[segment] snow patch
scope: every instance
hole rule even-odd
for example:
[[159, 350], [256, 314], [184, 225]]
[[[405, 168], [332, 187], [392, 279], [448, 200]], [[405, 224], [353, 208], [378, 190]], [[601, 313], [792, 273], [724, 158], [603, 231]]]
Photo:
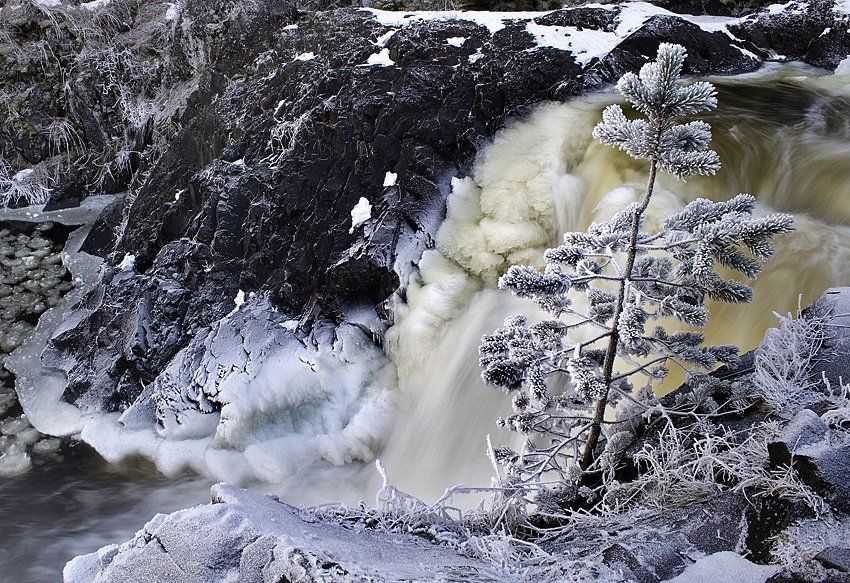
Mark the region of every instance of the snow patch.
[[180, 18], [181, 10], [179, 5], [172, 3], [167, 4], [168, 8], [165, 15], [165, 21], [176, 21]]
[[478, 11], [426, 11], [406, 12], [386, 11], [370, 8], [361, 8], [373, 15], [379, 24], [389, 27], [403, 27], [418, 21], [468, 21], [488, 29], [491, 35], [505, 28], [507, 21], [522, 21], [531, 20], [547, 14], [552, 11], [540, 12], [500, 12]]
[[840, 17], [850, 17], [850, 0], [836, 0], [835, 4], [832, 11]]
[[120, 263], [118, 264], [118, 268], [123, 271], [131, 271], [135, 269], [135, 260], [136, 258], [134, 254], [127, 253], [124, 257]]
[[372, 205], [370, 203], [365, 197], [361, 197], [356, 205], [351, 210], [352, 227], [350, 228], [349, 233], [353, 233], [355, 229], [363, 224], [371, 218]]
[[[809, 6], [808, 2], [799, 2], [795, 0], [790, 1], [782, 4], [773, 4], [768, 6], [767, 11], [769, 15], [774, 16], [786, 12], [803, 12], [808, 10]], [[840, 3], [848, 1], [846, 0], [839, 0], [836, 5], [836, 8]]]
[[235, 305], [234, 309], [228, 314], [231, 315], [239, 311], [242, 305], [244, 305], [246, 296], [244, 291], [240, 288], [233, 300]]
[[299, 54], [295, 58], [295, 60], [302, 61], [308, 61], [313, 59], [317, 56], [312, 52], [307, 52]]
[[27, 168], [17, 172], [17, 173], [12, 176], [12, 181], [19, 183], [26, 181], [34, 172], [34, 168]]
[[[111, 0], [95, 0], [79, 4], [81, 8], [92, 11], [98, 10], [107, 7], [111, 2]], [[57, 0], [55, 4], [60, 4]]]
[[[34, 0], [34, 4], [40, 7], [49, 9], [50, 8], [54, 8], [58, 7], [62, 5], [61, 0]], [[89, 4], [93, 4], [96, 2], [92, 2]], [[97, 0], [102, 1], [104, 0]]]
[[466, 37], [451, 37], [446, 39], [447, 44], [451, 46], [457, 47], [461, 47], [466, 41]]
[[390, 58], [389, 49], [384, 47], [380, 52], [370, 55], [365, 64], [362, 64], [358, 66], [392, 66], [396, 63]]
[[729, 580], [730, 575], [734, 573], [734, 580], [738, 583], [763, 583], [780, 570], [779, 566], [763, 565], [757, 565], [731, 551], [722, 551], [701, 558], [687, 568], [678, 576], [670, 581], [670, 583], [714, 583]]
[[533, 36], [538, 47], [552, 48], [573, 53], [578, 64], [584, 65], [594, 58], [601, 58], [610, 52], [619, 43], [620, 39], [617, 34], [589, 29], [580, 30], [574, 27], [564, 26], [548, 26], [540, 25], [534, 22], [529, 22], [525, 30]]
[[393, 35], [394, 36], [397, 31], [395, 30], [390, 30], [378, 37], [374, 43], [377, 46], [384, 47]]
[[[385, 175], [383, 183], [383, 187], [390, 187], [395, 185], [397, 181], [397, 173], [392, 173], [394, 172], [387, 171]], [[360, 201], [365, 200], [364, 198]]]

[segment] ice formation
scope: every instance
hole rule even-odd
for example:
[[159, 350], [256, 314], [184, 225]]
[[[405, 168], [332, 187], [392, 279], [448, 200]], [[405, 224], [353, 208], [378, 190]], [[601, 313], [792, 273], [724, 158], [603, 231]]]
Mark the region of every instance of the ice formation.
[[82, 437], [110, 461], [136, 453], [154, 459], [162, 472], [172, 475], [188, 466], [205, 475], [240, 482], [255, 479], [279, 483], [298, 471], [299, 467], [322, 460], [338, 465], [357, 460], [371, 460], [380, 443], [391, 407], [395, 375], [381, 351], [359, 326], [318, 324], [308, 337], [298, 337], [286, 316], [275, 309], [265, 295], [251, 294], [242, 306], [191, 341], [124, 414], [92, 417], [82, 430]]

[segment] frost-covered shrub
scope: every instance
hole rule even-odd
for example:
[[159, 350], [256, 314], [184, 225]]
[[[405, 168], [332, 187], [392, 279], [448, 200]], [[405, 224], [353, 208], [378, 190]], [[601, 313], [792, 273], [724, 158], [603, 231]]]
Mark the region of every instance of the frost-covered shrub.
[[50, 196], [52, 179], [44, 163], [39, 164], [32, 168], [25, 169], [13, 174], [6, 162], [0, 159], [0, 208], [4, 208], [10, 205], [22, 203], [28, 205], [45, 204]]
[[[700, 372], [738, 359], [735, 346], [704, 346], [705, 335], [691, 329], [705, 326], [708, 320], [707, 299], [743, 304], [753, 298], [750, 286], [718, 275], [720, 266], [753, 280], [773, 253], [773, 236], [793, 230], [793, 219], [785, 213], [754, 217], [755, 199], [744, 193], [722, 203], [699, 198], [662, 221], [657, 232], [643, 232], [644, 214], [651, 201], [658, 170], [680, 177], [714, 174], [720, 165], [717, 154], [708, 148], [711, 128], [701, 120], [678, 124], [678, 120], [716, 107], [715, 88], [709, 83], [678, 84], [687, 52], [679, 45], [661, 44], [656, 61], [645, 65], [638, 74], [627, 73], [616, 86], [641, 117], [630, 119], [618, 104], [607, 107], [593, 137], [648, 163], [650, 176], [642, 199], [605, 222], [593, 223], [586, 232], [565, 233], [563, 244], [545, 252], [545, 270], [513, 265], [500, 280], [500, 287], [533, 300], [553, 318], [536, 324], [519, 315], [506, 320], [503, 326], [483, 338], [479, 349], [483, 380], [511, 394], [514, 413], [500, 423], [527, 437], [520, 451], [500, 447], [495, 456], [507, 469], [510, 480], [538, 493], [537, 502], [546, 506], [571, 504], [576, 497], [588, 504], [599, 495], [587, 486], [598, 486], [629, 443], [627, 416], [640, 416], [657, 407], [651, 386], [666, 377], [671, 366], [685, 371], [687, 380], [696, 387], [711, 378]], [[677, 320], [689, 330], [670, 332], [656, 321]], [[611, 405], [622, 399], [621, 416], [611, 420]], [[545, 488], [540, 484], [553, 481], [578, 487]], [[707, 399], [697, 405], [710, 411], [719, 405]], [[574, 302], [581, 296], [586, 307]]]

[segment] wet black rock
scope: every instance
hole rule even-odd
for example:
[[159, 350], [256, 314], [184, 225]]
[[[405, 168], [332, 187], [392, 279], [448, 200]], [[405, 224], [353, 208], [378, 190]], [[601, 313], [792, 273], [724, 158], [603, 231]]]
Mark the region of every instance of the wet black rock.
[[[525, 22], [506, 20], [496, 32], [470, 20], [420, 20], [387, 27], [368, 11], [347, 9], [311, 13], [272, 0], [251, 0], [229, 15], [214, 0], [192, 0], [183, 11], [212, 48], [209, 60], [192, 78], [196, 83], [179, 115], [179, 130], [170, 141], [157, 144], [163, 154], [138, 159], [145, 183], [102, 218], [86, 248], [103, 254], [113, 266], [132, 255], [135, 269], [118, 275], [112, 268], [80, 308], [74, 320], [50, 346], [45, 360], [69, 373], [67, 400], [109, 410], [124, 410], [194, 335], [229, 312], [238, 290], [267, 292], [283, 313], [306, 320], [317, 313], [339, 322], [352, 307], [371, 307], [387, 322], [393, 317], [383, 304], [424, 249], [432, 245], [452, 176], [466, 174], [478, 147], [510, 119], [520, 117], [540, 102], [562, 99], [601, 87], [650, 59], [660, 41], [676, 41], [688, 47], [687, 73], [729, 74], [753, 71], [772, 50], [806, 61], [815, 27], [829, 23], [833, 29], [822, 41], [835, 56], [846, 48], [847, 28], [827, 6], [783, 15], [782, 26], [805, 25], [804, 33], [792, 40], [773, 32], [773, 16], [765, 14], [741, 21], [733, 37], [668, 14], [652, 18], [627, 37], [606, 57], [581, 63], [568, 51], [538, 47]], [[614, 31], [620, 6], [567, 8], [538, 17], [535, 24]], [[372, 203], [372, 219], [351, 232], [350, 211], [362, 197]], [[391, 66], [366, 66], [368, 59], [385, 50]], [[383, 186], [388, 171], [399, 176], [394, 186]], [[812, 63], [834, 67], [833, 60], [814, 56]], [[145, 29], [144, 15], [138, 15], [132, 26]], [[178, 36], [172, 53], [185, 45], [185, 36]], [[141, 151], [150, 151], [150, 141], [141, 141]], [[459, 47], [446, 40], [464, 38]]]

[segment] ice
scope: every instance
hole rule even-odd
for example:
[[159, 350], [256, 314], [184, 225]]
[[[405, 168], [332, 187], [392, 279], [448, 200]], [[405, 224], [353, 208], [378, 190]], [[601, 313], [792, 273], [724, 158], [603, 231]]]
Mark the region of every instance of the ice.
[[199, 334], [167, 367], [124, 414], [99, 415], [87, 420], [80, 436], [111, 462], [135, 455], [151, 458], [163, 474], [174, 475], [188, 467], [207, 476], [239, 482], [255, 479], [277, 482], [288, 480], [300, 467], [320, 461], [338, 464], [371, 459], [386, 431], [396, 381], [394, 369], [361, 324], [317, 324], [311, 336], [300, 341], [293, 332], [292, 319], [277, 311], [263, 294], [246, 297], [240, 310], [218, 322], [211, 330]]
[[73, 275], [78, 285], [62, 298], [57, 305], [43, 313], [33, 333], [6, 359], [6, 367], [16, 375], [16, 390], [22, 407], [30, 423], [42, 433], [57, 436], [73, 435], [83, 428], [83, 416], [78, 408], [66, 402], [63, 397], [66, 381], [64, 373], [41, 366], [40, 355], [47, 341], [54, 333], [66, 326], [73, 325], [81, 315], [81, 311], [77, 311], [75, 316], [69, 316], [73, 308], [99, 279], [102, 259], [79, 251], [92, 223], [106, 205], [113, 200], [115, 196], [103, 195], [86, 198], [78, 208], [42, 212], [37, 206], [6, 210], [0, 213], [0, 217], [7, 220], [52, 221], [69, 225], [84, 225], [70, 234], [63, 252], [63, 262]]

